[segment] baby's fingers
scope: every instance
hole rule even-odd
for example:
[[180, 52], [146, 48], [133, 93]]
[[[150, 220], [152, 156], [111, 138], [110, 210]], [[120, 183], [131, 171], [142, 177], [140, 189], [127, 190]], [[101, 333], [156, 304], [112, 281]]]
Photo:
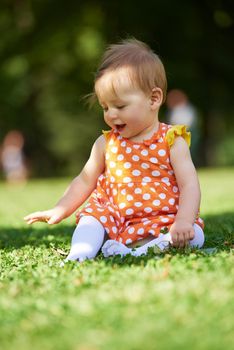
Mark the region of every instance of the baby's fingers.
[[41, 212], [36, 212], [31, 214], [30, 214], [24, 217], [24, 220], [29, 224], [33, 224], [35, 222], [39, 221], [43, 222], [47, 222], [49, 218], [45, 213]]

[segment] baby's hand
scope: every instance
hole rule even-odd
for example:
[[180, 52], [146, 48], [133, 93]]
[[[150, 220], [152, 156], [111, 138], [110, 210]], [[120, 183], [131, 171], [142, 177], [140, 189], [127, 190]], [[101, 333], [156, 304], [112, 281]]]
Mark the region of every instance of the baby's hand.
[[183, 220], [176, 220], [172, 225], [170, 229], [170, 232], [172, 239], [173, 246], [178, 247], [184, 247], [189, 244], [187, 243], [194, 238], [194, 232], [193, 225], [190, 223]]
[[40, 211], [32, 213], [23, 218], [28, 224], [32, 224], [36, 222], [46, 222], [49, 224], [56, 224], [63, 220], [65, 216], [64, 210], [61, 208], [57, 207], [53, 208], [53, 209], [45, 211]]

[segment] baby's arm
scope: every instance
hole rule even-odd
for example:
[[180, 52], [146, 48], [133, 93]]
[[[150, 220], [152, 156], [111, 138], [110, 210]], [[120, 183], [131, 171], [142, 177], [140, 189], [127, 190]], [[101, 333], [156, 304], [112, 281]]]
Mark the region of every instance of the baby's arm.
[[175, 173], [176, 178], [180, 193], [179, 204], [178, 212], [177, 213], [174, 224], [171, 227], [170, 232], [172, 237], [172, 241], [174, 246], [182, 247], [188, 243], [188, 241], [194, 238], [194, 232], [193, 225], [197, 216], [199, 210], [200, 202], [200, 187], [196, 171], [193, 163], [191, 158], [189, 148], [185, 140], [181, 137], [177, 137], [170, 151], [170, 157], [172, 166]]
[[104, 171], [105, 165], [105, 139], [103, 135], [97, 139], [92, 148], [90, 156], [88, 160], [80, 174], [74, 179], [66, 190], [64, 194], [58, 202], [53, 209], [37, 212], [30, 214], [23, 219], [29, 224], [39, 221], [46, 222], [49, 224], [53, 224], [58, 223], [65, 218], [71, 215], [89, 196], [96, 186], [97, 180], [100, 174]]

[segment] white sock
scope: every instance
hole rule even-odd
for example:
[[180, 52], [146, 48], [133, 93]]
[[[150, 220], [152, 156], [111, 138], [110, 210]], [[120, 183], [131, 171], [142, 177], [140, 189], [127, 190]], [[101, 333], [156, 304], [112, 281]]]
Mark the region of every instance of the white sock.
[[[161, 234], [156, 238], [142, 246], [138, 248], [132, 249], [119, 242], [114, 240], [110, 240], [106, 241], [102, 248], [102, 252], [105, 257], [121, 254], [119, 255], [123, 256], [130, 254], [134, 256], [139, 256], [147, 254], [148, 248], [156, 246], [162, 251], [168, 247], [171, 241], [171, 237], [170, 232], [166, 234]], [[194, 247], [201, 248], [204, 243], [204, 233], [202, 229], [198, 224], [194, 224], [194, 228], [195, 234], [194, 239], [189, 242], [189, 246]]]
[[102, 248], [102, 252], [105, 258], [113, 255], [119, 255], [124, 256], [130, 253], [132, 253], [132, 249], [129, 248], [125, 245], [117, 241], [113, 240], [107, 240], [103, 246]]
[[95, 218], [91, 216], [82, 216], [73, 234], [71, 245], [71, 248], [69, 254], [65, 260], [65, 262], [71, 260], [75, 260], [82, 261], [86, 259], [91, 259], [95, 257], [100, 249], [103, 243], [105, 232], [103, 227], [99, 221]]
[[194, 247], [201, 248], [203, 246], [205, 239], [204, 233], [202, 229], [199, 225], [195, 223], [193, 226], [195, 233], [194, 239], [189, 242], [189, 246]]

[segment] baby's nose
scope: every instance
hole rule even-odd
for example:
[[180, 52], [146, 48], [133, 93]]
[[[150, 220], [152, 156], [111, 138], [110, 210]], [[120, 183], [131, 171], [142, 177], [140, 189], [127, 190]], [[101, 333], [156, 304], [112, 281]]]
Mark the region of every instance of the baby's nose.
[[108, 117], [113, 120], [118, 118], [118, 114], [116, 110], [112, 109], [114, 110], [109, 110], [108, 113]]

